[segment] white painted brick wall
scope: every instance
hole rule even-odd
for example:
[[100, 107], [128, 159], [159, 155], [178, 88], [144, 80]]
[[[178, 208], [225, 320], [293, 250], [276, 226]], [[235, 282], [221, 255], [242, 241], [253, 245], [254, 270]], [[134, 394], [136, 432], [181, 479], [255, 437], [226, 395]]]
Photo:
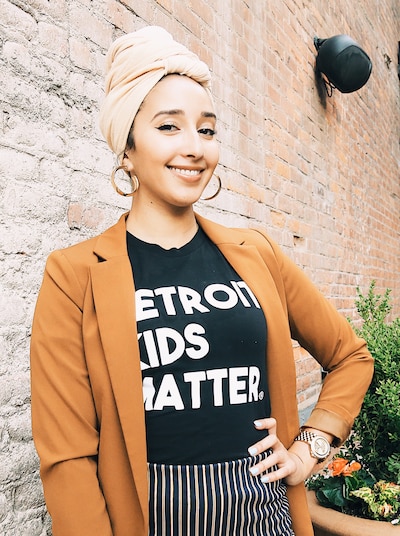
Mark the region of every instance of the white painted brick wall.
[[[43, 536], [50, 534], [30, 429], [29, 342], [32, 315], [47, 255], [53, 250], [94, 235], [113, 223], [129, 203], [112, 192], [108, 176], [114, 162], [99, 132], [97, 121], [98, 102], [102, 98], [104, 54], [112, 39], [122, 31], [131, 31], [146, 23], [161, 24], [202, 54], [214, 70], [216, 97], [221, 122], [219, 129], [225, 190], [214, 204], [201, 204], [202, 213], [229, 225], [263, 224], [294, 258], [304, 266], [324, 292], [346, 312], [351, 312], [355, 283], [367, 287], [372, 276], [384, 287], [390, 285], [399, 304], [400, 286], [398, 275], [400, 124], [396, 54], [400, 30], [400, 8], [389, 0], [381, 0], [377, 14], [374, 0], [364, 2], [362, 11], [343, 0], [328, 5], [322, 0], [302, 9], [296, 0], [273, 3], [272, 13], [258, 1], [240, 2], [153, 0], [0, 0], [0, 536]], [[335, 31], [353, 32], [355, 38], [364, 39], [375, 64], [369, 86], [356, 95], [335, 95], [325, 109], [319, 103], [313, 79], [313, 36], [327, 37]], [[314, 400], [319, 386], [299, 383], [301, 410]], [[317, 374], [302, 354], [297, 368], [310, 378]], [[384, 51], [393, 61], [388, 68], [382, 61]], [[377, 202], [382, 212], [371, 212]], [[353, 199], [362, 209], [354, 211]], [[245, 62], [240, 54], [250, 54]]]

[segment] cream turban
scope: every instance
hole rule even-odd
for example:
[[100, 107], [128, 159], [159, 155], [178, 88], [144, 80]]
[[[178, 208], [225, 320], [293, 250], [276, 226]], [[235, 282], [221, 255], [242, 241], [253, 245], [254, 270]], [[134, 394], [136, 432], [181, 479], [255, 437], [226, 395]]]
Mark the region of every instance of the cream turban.
[[107, 66], [106, 86], [105, 90], [106, 96], [100, 111], [100, 128], [112, 151], [121, 157], [125, 149], [128, 136], [134, 119], [144, 99], [161, 78], [168, 74], [176, 73], [190, 77], [209, 90], [211, 77], [207, 65], [180, 43], [174, 41], [171, 35], [161, 27], [149, 26], [119, 38], [111, 45], [106, 58]]

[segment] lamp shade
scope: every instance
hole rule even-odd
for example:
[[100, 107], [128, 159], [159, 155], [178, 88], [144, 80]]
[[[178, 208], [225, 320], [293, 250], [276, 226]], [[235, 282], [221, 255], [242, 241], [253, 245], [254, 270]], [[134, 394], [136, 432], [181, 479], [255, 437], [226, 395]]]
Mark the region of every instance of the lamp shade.
[[348, 93], [356, 91], [362, 87], [368, 80], [370, 76], [372, 68], [372, 64], [370, 58], [365, 52], [352, 38], [347, 35], [337, 35], [327, 39], [323, 39], [315, 38], [314, 42], [318, 52], [316, 60], [316, 65], [319, 71], [325, 75], [331, 84], [333, 86], [343, 93]]

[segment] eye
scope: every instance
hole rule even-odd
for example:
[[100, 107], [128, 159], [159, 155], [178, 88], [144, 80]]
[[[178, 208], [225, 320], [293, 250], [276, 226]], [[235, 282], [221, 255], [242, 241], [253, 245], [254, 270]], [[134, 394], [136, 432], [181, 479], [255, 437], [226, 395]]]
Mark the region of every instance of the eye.
[[211, 138], [215, 136], [216, 135], [216, 131], [214, 129], [208, 128], [202, 128], [201, 130], [200, 128], [198, 132], [202, 135]]
[[178, 129], [174, 124], [167, 123], [167, 124], [160, 125], [160, 126], [156, 128], [160, 131], [168, 132], [172, 132]]

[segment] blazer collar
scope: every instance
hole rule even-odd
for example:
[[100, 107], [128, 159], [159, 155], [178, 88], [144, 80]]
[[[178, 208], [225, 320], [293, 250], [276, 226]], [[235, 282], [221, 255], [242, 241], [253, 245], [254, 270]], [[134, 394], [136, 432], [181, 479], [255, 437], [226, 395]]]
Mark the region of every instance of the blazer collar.
[[[129, 213], [124, 213], [119, 219], [117, 223], [108, 229], [99, 236], [95, 244], [94, 252], [101, 260], [108, 260], [114, 257], [127, 256], [126, 235], [126, 220]], [[224, 244], [232, 244], [241, 245], [245, 243], [245, 238], [239, 229], [231, 229], [211, 221], [195, 213], [196, 220], [200, 226], [213, 242], [218, 246]]]
[[245, 243], [245, 238], [243, 233], [238, 229], [231, 229], [216, 223], [205, 218], [196, 213], [195, 215], [198, 223], [211, 240], [213, 242], [218, 246], [225, 244], [232, 244], [241, 245]]
[[127, 255], [126, 236], [126, 220], [129, 213], [125, 213], [119, 218], [118, 222], [98, 236], [94, 248], [94, 253], [102, 260], [108, 260], [112, 258]]

